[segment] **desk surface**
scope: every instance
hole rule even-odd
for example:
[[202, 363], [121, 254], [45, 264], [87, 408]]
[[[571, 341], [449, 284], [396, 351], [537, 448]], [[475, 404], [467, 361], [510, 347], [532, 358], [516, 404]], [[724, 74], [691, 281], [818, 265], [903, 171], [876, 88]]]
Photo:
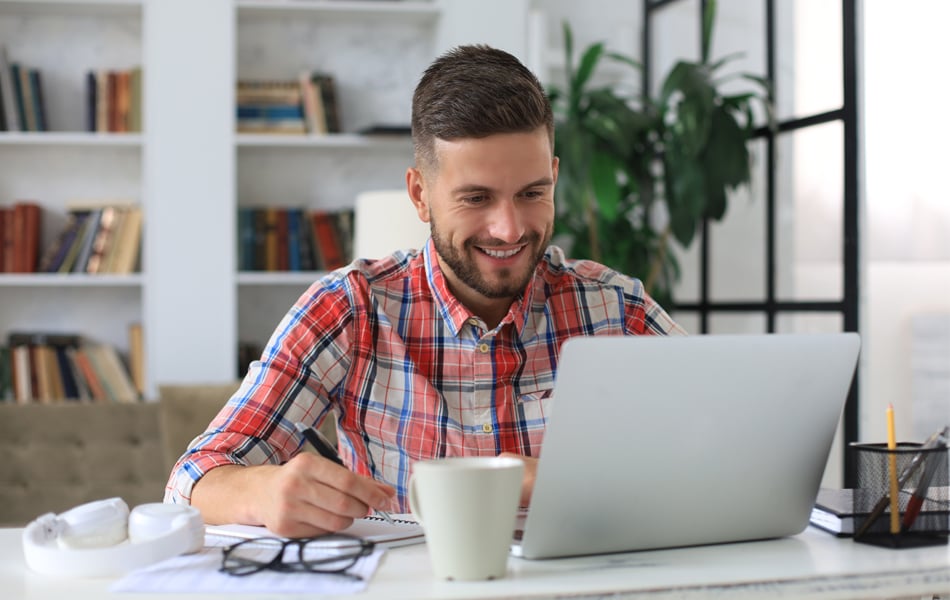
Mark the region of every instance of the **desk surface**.
[[[851, 542], [810, 528], [798, 536], [768, 541], [540, 561], [509, 558], [509, 577], [500, 581], [478, 582], [441, 582], [433, 579], [425, 545], [389, 549], [366, 592], [350, 597], [362, 600], [413, 598], [462, 598], [466, 599], [571, 597], [656, 598], [660, 599], [806, 597], [829, 599], [856, 598], [888, 598], [950, 592], [950, 548], [944, 546], [921, 549], [891, 550]], [[27, 600], [69, 597], [78, 600], [106, 598], [151, 598], [168, 600], [168, 594], [108, 594], [111, 579], [55, 579], [34, 573], [25, 566], [21, 546], [21, 529], [0, 529], [0, 589], [3, 597]], [[175, 594], [176, 599], [193, 600], [210, 596]]]

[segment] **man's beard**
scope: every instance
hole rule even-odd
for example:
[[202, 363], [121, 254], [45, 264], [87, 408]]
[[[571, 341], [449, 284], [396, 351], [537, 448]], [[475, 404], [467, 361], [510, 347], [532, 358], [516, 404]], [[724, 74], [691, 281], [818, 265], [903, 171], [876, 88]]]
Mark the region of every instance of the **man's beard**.
[[[516, 297], [524, 291], [534, 273], [537, 264], [543, 258], [548, 240], [538, 244], [542, 237], [538, 233], [528, 234], [518, 243], [526, 243], [525, 252], [529, 252], [535, 247], [535, 256], [523, 274], [517, 274], [508, 269], [500, 269], [495, 272], [498, 276], [499, 282], [491, 283], [484, 278], [478, 268], [476, 262], [467, 254], [482, 251], [475, 248], [476, 244], [472, 239], [466, 240], [461, 250], [456, 248], [440, 236], [435, 221], [430, 214], [430, 229], [434, 245], [440, 257], [458, 278], [465, 285], [488, 298], [499, 299]], [[487, 247], [491, 244], [481, 244]]]

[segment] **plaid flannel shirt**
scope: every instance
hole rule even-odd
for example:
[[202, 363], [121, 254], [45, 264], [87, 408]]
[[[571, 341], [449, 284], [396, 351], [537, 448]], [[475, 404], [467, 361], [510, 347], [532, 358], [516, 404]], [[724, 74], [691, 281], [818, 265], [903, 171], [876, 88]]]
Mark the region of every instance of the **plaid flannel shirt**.
[[350, 469], [395, 487], [397, 494], [392, 510], [406, 513], [410, 465], [417, 460], [460, 455], [494, 455], [506, 451], [536, 457], [540, 453], [561, 345], [569, 337], [587, 335], [683, 334], [682, 330], [644, 291], [641, 282], [589, 261], [567, 261], [559, 248], [550, 246], [522, 296], [515, 300], [503, 321], [491, 331], [450, 293], [430, 239], [421, 252], [400, 252], [379, 261], [357, 261], [318, 280], [305, 292], [278, 325], [259, 361], [253, 362], [241, 386], [204, 433], [195, 439], [172, 471], [166, 490], [166, 501], [189, 502], [193, 485], [208, 471], [220, 465], [282, 464], [302, 449], [302, 440], [293, 423], [317, 424], [328, 416], [337, 418], [340, 456]]

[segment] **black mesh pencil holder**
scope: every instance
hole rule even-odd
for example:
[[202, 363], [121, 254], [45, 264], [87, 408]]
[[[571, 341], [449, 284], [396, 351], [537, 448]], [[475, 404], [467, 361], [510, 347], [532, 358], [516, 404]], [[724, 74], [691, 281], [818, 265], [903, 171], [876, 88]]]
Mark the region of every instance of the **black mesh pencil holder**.
[[[850, 447], [856, 470], [857, 482], [853, 493], [854, 541], [895, 548], [905, 548], [941, 544], [946, 544], [950, 530], [948, 487], [948, 450], [946, 446], [923, 448], [921, 444], [901, 443], [893, 450], [889, 450], [886, 444], [872, 444], [852, 443]], [[897, 483], [897, 500], [892, 504], [891, 485], [892, 477]], [[895, 505], [897, 517], [892, 523], [891, 515]]]

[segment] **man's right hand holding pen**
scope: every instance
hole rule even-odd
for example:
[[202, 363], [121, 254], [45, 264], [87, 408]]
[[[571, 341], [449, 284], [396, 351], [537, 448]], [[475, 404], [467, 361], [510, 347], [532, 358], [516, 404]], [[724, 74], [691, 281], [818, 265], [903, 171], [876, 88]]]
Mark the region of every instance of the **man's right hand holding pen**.
[[240, 523], [265, 526], [277, 535], [296, 538], [313, 536], [343, 530], [372, 511], [388, 509], [396, 493], [393, 488], [368, 477], [356, 473], [330, 460], [312, 453], [300, 452], [282, 465], [268, 464], [251, 466], [225, 465], [209, 470], [192, 489], [191, 504], [200, 509], [206, 524]]

